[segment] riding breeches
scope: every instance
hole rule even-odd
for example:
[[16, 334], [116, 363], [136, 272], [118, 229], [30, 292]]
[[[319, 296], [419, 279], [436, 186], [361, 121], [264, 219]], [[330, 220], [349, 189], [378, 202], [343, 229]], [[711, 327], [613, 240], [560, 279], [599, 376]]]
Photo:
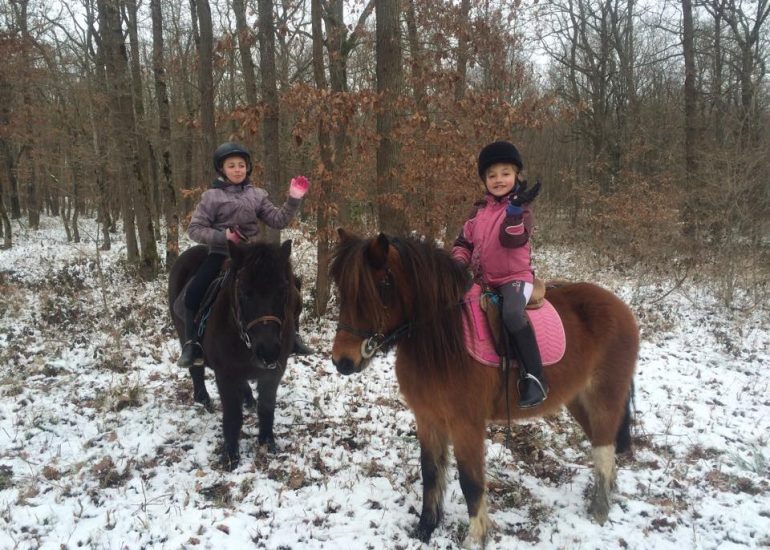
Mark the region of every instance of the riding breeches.
[[226, 258], [225, 255], [214, 253], [207, 255], [197, 271], [187, 289], [184, 302], [187, 309], [197, 312], [205, 294], [209, 286], [219, 273]]
[[514, 280], [497, 288], [502, 297], [502, 318], [504, 326], [509, 334], [513, 334], [525, 326], [528, 321], [525, 313], [525, 309], [528, 301], [532, 294], [534, 288], [532, 283]]

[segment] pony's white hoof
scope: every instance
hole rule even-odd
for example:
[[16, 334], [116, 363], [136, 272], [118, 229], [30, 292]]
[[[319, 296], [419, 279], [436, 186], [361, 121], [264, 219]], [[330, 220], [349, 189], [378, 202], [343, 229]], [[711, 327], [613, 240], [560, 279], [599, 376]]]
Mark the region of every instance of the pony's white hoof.
[[470, 519], [468, 532], [462, 544], [462, 549], [483, 549], [485, 545], [488, 531], [490, 526], [490, 521], [486, 511], [486, 505], [484, 502], [479, 514], [475, 517]]
[[610, 507], [610, 498], [608, 492], [597, 486], [594, 488], [589, 508], [589, 512], [596, 523], [602, 525], [607, 521]]
[[471, 536], [469, 535], [465, 537], [462, 546], [463, 550], [482, 550], [484, 547], [484, 541], [473, 540]]

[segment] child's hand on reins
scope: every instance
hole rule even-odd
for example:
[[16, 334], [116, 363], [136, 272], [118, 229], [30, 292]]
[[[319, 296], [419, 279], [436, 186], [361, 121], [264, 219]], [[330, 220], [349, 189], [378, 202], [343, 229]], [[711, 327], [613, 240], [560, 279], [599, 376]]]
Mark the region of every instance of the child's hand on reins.
[[227, 240], [235, 244], [238, 244], [246, 240], [246, 238], [240, 231], [237, 226], [231, 228], [227, 228], [225, 232]]

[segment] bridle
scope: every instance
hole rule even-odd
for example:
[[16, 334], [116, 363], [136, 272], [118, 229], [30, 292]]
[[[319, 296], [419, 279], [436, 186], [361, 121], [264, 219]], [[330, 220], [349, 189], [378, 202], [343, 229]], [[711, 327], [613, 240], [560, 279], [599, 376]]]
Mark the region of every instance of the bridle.
[[[406, 321], [389, 332], [385, 332], [383, 328], [379, 330], [364, 330], [342, 323], [338, 323], [337, 332], [347, 332], [362, 338], [361, 349], [361, 354], [364, 359], [368, 360], [379, 350], [395, 342], [412, 330], [414, 324], [410, 321]], [[377, 284], [380, 303], [383, 310], [388, 310], [394, 287], [394, 278], [390, 267], [386, 265], [383, 277]], [[401, 252], [395, 239], [391, 243]]]
[[385, 334], [381, 331], [368, 331], [357, 329], [349, 325], [338, 323], [337, 332], [344, 331], [355, 335], [363, 339], [361, 346], [361, 354], [364, 359], [370, 359], [378, 350], [391, 344], [396, 341], [409, 332], [412, 328], [412, 322], [406, 322]]
[[279, 317], [272, 315], [264, 315], [250, 321], [244, 326], [242, 321], [241, 310], [238, 291], [239, 281], [237, 274], [234, 274], [233, 296], [231, 298], [231, 313], [239, 333], [241, 339], [249, 350], [253, 347], [248, 332], [250, 329], [259, 324], [277, 323], [279, 330], [284, 322]]

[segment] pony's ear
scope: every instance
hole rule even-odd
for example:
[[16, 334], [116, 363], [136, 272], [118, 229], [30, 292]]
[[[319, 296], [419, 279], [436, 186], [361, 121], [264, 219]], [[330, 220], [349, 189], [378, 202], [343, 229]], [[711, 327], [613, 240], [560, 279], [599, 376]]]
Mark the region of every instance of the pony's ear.
[[386, 264], [390, 243], [388, 238], [384, 233], [380, 233], [377, 238], [372, 240], [366, 250], [366, 257], [369, 262], [374, 268], [379, 269], [383, 268]]
[[337, 230], [339, 241], [341, 243], [343, 243], [349, 240], [354, 238], [354, 235], [350, 233], [340, 226]]
[[292, 244], [292, 240], [286, 240], [282, 243], [281, 248], [281, 250], [283, 254], [288, 259], [291, 255]]

